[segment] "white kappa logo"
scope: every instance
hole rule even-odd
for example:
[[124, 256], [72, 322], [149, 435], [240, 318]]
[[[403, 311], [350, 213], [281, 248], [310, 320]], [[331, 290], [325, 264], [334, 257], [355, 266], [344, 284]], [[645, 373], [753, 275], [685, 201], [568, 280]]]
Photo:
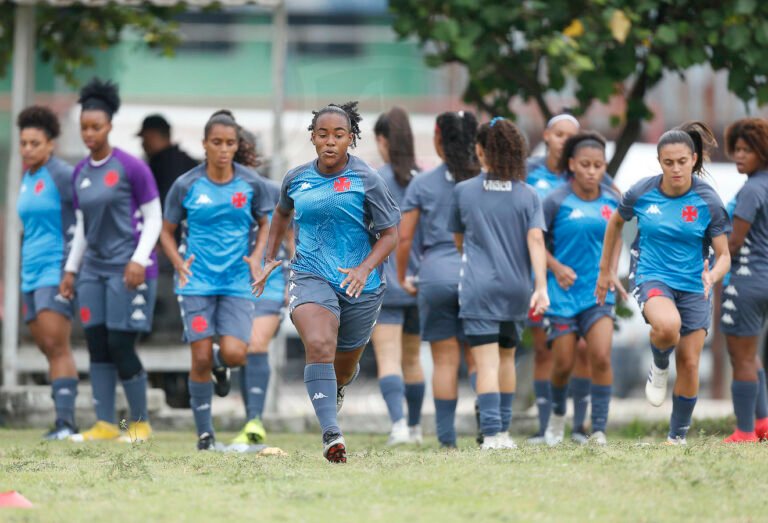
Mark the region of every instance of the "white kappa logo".
[[206, 194], [201, 194], [198, 198], [195, 203], [198, 204], [209, 204], [213, 203], [210, 197]]
[[318, 393], [315, 393], [312, 399], [312, 401], [314, 401], [320, 399], [328, 398], [329, 397], [321, 392], [316, 392]]
[[310, 183], [306, 182], [305, 182], [301, 184], [299, 188], [303, 191], [312, 187]]
[[647, 211], [647, 214], [662, 214], [659, 208], [656, 204], [651, 204], [653, 205], [650, 205]]
[[80, 185], [80, 189], [84, 189], [89, 187], [93, 184], [92, 183], [89, 178], [84, 178], [81, 183]]
[[735, 323], [733, 319], [730, 314], [726, 313], [722, 315], [722, 323], [729, 325], [733, 325]]
[[574, 209], [569, 216], [569, 219], [579, 219], [584, 217], [585, 216], [584, 212], [579, 209]]

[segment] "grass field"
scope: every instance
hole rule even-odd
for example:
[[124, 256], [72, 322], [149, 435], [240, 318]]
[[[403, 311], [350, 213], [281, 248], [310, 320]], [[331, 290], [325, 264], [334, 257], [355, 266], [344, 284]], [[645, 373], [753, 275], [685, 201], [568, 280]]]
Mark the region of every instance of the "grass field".
[[628, 438], [637, 427], [615, 435], [607, 448], [564, 446], [558, 448], [522, 447], [515, 451], [482, 453], [468, 439], [460, 441], [460, 451], [444, 452], [430, 445], [419, 449], [386, 450], [383, 436], [349, 435], [350, 456], [348, 465], [330, 465], [321, 458], [318, 435], [273, 434], [269, 441], [290, 453], [286, 458], [195, 452], [193, 434], [166, 432], [144, 445], [40, 443], [38, 431], [0, 430], [0, 491], [18, 490], [37, 506], [31, 510], [0, 509], [0, 521], [133, 521], [293, 521], [397, 522], [402, 521], [760, 521], [768, 517], [764, 483], [768, 462], [768, 445], [723, 446], [717, 436], [692, 437], [687, 448], [661, 446], [659, 440]]

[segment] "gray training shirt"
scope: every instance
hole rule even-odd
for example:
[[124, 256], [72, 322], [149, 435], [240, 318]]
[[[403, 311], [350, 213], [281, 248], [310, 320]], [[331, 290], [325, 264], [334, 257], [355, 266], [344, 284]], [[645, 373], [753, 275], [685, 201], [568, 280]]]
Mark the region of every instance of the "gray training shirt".
[[456, 185], [449, 215], [449, 230], [456, 233], [463, 233], [464, 237], [459, 296], [461, 318], [501, 321], [523, 321], [527, 315], [531, 291], [531, 266], [527, 240], [528, 231], [535, 228], [545, 230], [544, 220], [541, 202], [534, 189], [522, 181], [489, 180], [485, 172], [476, 177]]
[[768, 171], [760, 171], [748, 177], [745, 184], [737, 194], [733, 216], [750, 223], [751, 227], [737, 256], [733, 256], [731, 274], [740, 277], [758, 276], [754, 279], [764, 288], [768, 286], [760, 276], [768, 273]]

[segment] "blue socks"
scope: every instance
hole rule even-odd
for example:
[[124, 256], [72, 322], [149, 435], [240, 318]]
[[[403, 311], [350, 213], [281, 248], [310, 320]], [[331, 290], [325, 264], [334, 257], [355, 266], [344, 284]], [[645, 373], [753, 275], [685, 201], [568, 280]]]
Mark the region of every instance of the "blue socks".
[[126, 380], [122, 380], [124, 390], [129, 405], [131, 422], [141, 421], [148, 422], [147, 393], [147, 376], [146, 372], [142, 370], [138, 375]]
[[601, 385], [591, 384], [591, 408], [592, 432], [605, 432], [607, 424], [608, 413], [611, 396], [611, 385]]
[[71, 427], [75, 427], [75, 402], [77, 394], [78, 378], [58, 378], [52, 382], [52, 397], [54, 401], [56, 414], [56, 419], [68, 423]]
[[480, 417], [480, 428], [484, 436], [493, 436], [501, 432], [502, 426], [500, 411], [500, 393], [485, 393], [477, 395], [477, 400]]
[[244, 379], [246, 411], [248, 420], [262, 417], [271, 370], [269, 364], [268, 357], [268, 353], [249, 353], [247, 356], [247, 361], [244, 371]]
[[107, 422], [112, 424], [116, 424], [115, 405], [115, 391], [118, 377], [117, 374], [116, 366], [110, 363], [90, 363], [90, 375], [92, 387], [93, 402], [97, 420]]
[[664, 350], [657, 348], [652, 344], [650, 345], [654, 363], [658, 369], [667, 369], [669, 366], [670, 355], [672, 354], [673, 347]]
[[551, 408], [554, 414], [561, 416], [565, 415], [567, 406], [566, 404], [568, 391], [568, 383], [564, 387], [558, 387], [551, 384]]
[[755, 413], [757, 419], [763, 419], [768, 417], [768, 390], [766, 387], [766, 374], [765, 369], [758, 369], [758, 387]]
[[535, 393], [539, 422], [539, 434], [543, 435], [547, 428], [551, 411], [552, 396], [551, 383], [549, 380], [534, 380], [534, 393]]
[[673, 439], [678, 438], [685, 438], [691, 425], [693, 411], [697, 400], [696, 396], [692, 397], [678, 396], [673, 394], [673, 406], [670, 421], [670, 426], [669, 437]]
[[415, 426], [420, 424], [422, 407], [425, 394], [425, 382], [418, 382], [420, 383], [405, 384], [405, 397], [408, 409], [408, 426]]
[[501, 432], [508, 432], [510, 427], [513, 411], [513, 405], [515, 394], [514, 392], [510, 393], [500, 392], [500, 404], [501, 426]]
[[336, 376], [333, 364], [329, 363], [315, 363], [306, 365], [304, 371], [304, 381], [307, 392], [314, 409], [323, 434], [328, 431], [341, 432], [337, 420], [336, 404], [337, 386]]
[[210, 381], [202, 383], [193, 381], [190, 379], [188, 383], [190, 395], [190, 401], [198, 436], [204, 433], [214, 434], [212, 419], [212, 411], [213, 383]]
[[438, 439], [441, 444], [447, 446], [456, 446], [455, 414], [457, 403], [457, 399], [447, 400], [435, 399], [436, 430]]
[[569, 388], [573, 398], [574, 407], [573, 422], [573, 427], [574, 431], [584, 433], [584, 423], [586, 418], [586, 414], [590, 403], [590, 397], [591, 379], [587, 378], [571, 377]]
[[387, 407], [391, 422], [394, 423], [404, 418], [403, 407], [403, 401], [405, 393], [405, 387], [402, 376], [397, 375], [388, 375], [380, 378], [379, 381], [380, 390]]
[[755, 428], [755, 415], [758, 390], [758, 382], [744, 381], [734, 381], [731, 386], [733, 406], [738, 430], [749, 433], [754, 432]]

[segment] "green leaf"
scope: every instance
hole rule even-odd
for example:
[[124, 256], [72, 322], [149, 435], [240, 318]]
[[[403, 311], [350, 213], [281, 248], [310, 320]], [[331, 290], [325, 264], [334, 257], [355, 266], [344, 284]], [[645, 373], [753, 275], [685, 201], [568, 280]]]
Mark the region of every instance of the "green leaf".
[[739, 14], [746, 15], [751, 15], [754, 11], [757, 4], [756, 0], [737, 0], [735, 7], [735, 12]]
[[678, 38], [677, 34], [674, 29], [667, 25], [663, 25], [658, 28], [656, 35], [656, 39], [663, 44], [670, 45], [677, 43]]
[[763, 105], [768, 103], [768, 85], [763, 84], [757, 88], [757, 92], [756, 93], [757, 97], [758, 105]]
[[459, 23], [453, 19], [441, 19], [436, 22], [434, 28], [433, 35], [436, 40], [448, 43], [452, 41], [458, 37], [460, 32]]
[[724, 45], [731, 51], [739, 51], [745, 48], [749, 42], [749, 32], [744, 26], [734, 25], [727, 28], [723, 41]]
[[464, 61], [468, 61], [472, 56], [474, 52], [474, 46], [472, 40], [461, 38], [456, 43], [453, 48], [454, 53], [460, 60]]

